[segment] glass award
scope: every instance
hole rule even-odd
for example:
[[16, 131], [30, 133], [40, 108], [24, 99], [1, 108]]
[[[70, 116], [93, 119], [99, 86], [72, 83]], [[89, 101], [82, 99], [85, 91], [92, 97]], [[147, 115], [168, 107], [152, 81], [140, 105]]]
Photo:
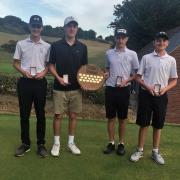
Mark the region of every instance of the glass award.
[[64, 75], [63, 76], [64, 83], [69, 84], [68, 75], [66, 74]]
[[123, 79], [121, 76], [117, 76], [116, 85], [117, 86], [121, 86]]
[[155, 84], [154, 87], [154, 91], [156, 94], [160, 94], [161, 86], [161, 84]]
[[35, 67], [30, 67], [30, 73], [32, 76], [36, 76], [37, 72], [37, 68]]

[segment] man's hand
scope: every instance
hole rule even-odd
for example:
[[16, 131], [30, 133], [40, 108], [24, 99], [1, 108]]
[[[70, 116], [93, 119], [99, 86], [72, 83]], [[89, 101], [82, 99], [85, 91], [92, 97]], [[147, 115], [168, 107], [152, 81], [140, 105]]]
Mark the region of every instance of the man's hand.
[[107, 80], [108, 79], [110, 75], [109, 72], [105, 72], [104, 75], [105, 79]]
[[33, 77], [29, 72], [25, 71], [22, 72], [23, 76], [25, 76], [27, 78], [32, 79]]
[[33, 78], [38, 79], [43, 79], [45, 77], [46, 73], [46, 71], [42, 71], [42, 72], [35, 74], [37, 75]]
[[121, 87], [119, 88], [124, 87], [128, 84], [129, 81], [128, 80], [124, 80], [123, 82], [122, 80], [122, 83], [116, 87]]
[[60, 77], [57, 78], [57, 79], [60, 84], [64, 86], [68, 86], [69, 84], [64, 82], [64, 79]]
[[167, 91], [166, 88], [162, 88], [160, 91], [159, 96], [160, 96], [164, 95]]
[[149, 92], [151, 95], [155, 96], [154, 87], [155, 86], [147, 86], [147, 88], [146, 88]]

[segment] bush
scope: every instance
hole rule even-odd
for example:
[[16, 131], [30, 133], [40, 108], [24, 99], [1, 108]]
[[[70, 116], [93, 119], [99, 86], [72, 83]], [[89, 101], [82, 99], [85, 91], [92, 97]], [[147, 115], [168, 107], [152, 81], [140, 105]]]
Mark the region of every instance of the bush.
[[105, 103], [105, 89], [103, 86], [103, 88], [97, 91], [91, 91], [93, 92], [87, 91], [83, 91], [83, 96], [85, 99], [89, 99], [93, 104], [97, 104], [104, 105]]
[[[17, 82], [19, 78], [18, 76], [6, 74], [0, 74], [0, 93], [3, 94], [8, 94], [17, 95]], [[94, 104], [104, 104], [104, 88], [100, 89], [102, 90], [91, 92], [87, 91], [83, 91], [83, 98], [88, 99]], [[48, 82], [47, 87], [47, 96], [48, 98], [52, 98], [53, 92], [53, 79], [47, 77], [48, 80], [46, 81]]]

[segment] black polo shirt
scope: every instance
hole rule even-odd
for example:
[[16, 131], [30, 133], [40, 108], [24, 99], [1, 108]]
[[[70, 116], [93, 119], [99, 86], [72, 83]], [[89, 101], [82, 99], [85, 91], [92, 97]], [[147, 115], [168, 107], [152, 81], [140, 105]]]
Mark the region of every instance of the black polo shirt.
[[68, 91], [72, 90], [76, 90], [80, 88], [80, 87], [77, 80], [77, 73], [80, 67], [83, 65], [87, 64], [88, 60], [87, 55], [87, 46], [80, 42], [81, 41], [76, 40], [74, 44], [71, 46], [67, 43], [65, 39], [60, 40], [52, 44], [50, 54], [49, 64], [53, 64], [56, 66], [56, 70], [59, 76], [62, 77], [63, 77], [64, 74], [68, 74], [69, 81], [70, 85], [66, 86], [61, 85], [57, 80], [55, 77], [54, 84], [54, 89], [57, 90]]

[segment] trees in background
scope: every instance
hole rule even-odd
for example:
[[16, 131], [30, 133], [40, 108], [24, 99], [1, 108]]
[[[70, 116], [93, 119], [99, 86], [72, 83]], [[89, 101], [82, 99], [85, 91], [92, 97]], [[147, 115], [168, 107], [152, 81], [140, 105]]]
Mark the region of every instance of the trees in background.
[[[27, 23], [23, 21], [19, 18], [14, 16], [7, 16], [3, 18], [0, 18], [0, 31], [3, 32], [18, 34], [25, 34], [29, 33], [28, 23]], [[53, 28], [53, 27], [49, 25], [45, 25], [43, 29], [42, 35], [47, 36], [56, 37], [60, 37], [62, 38], [64, 34], [63, 33], [63, 27], [57, 27]], [[84, 30], [81, 28], [79, 28], [78, 34], [78, 38], [85, 39], [95, 40], [96, 38], [96, 33], [95, 31], [90, 29], [91, 30]]]
[[134, 49], [135, 50], [139, 50], [148, 43], [152, 41], [155, 33], [159, 31], [167, 31], [178, 26], [180, 26], [180, 0], [125, 0], [121, 3], [123, 4], [118, 4], [114, 6], [114, 14], [115, 18], [113, 22], [110, 23], [109, 27], [114, 29], [115, 30], [118, 28], [125, 28], [127, 29], [130, 36], [129, 44], [130, 48]]

